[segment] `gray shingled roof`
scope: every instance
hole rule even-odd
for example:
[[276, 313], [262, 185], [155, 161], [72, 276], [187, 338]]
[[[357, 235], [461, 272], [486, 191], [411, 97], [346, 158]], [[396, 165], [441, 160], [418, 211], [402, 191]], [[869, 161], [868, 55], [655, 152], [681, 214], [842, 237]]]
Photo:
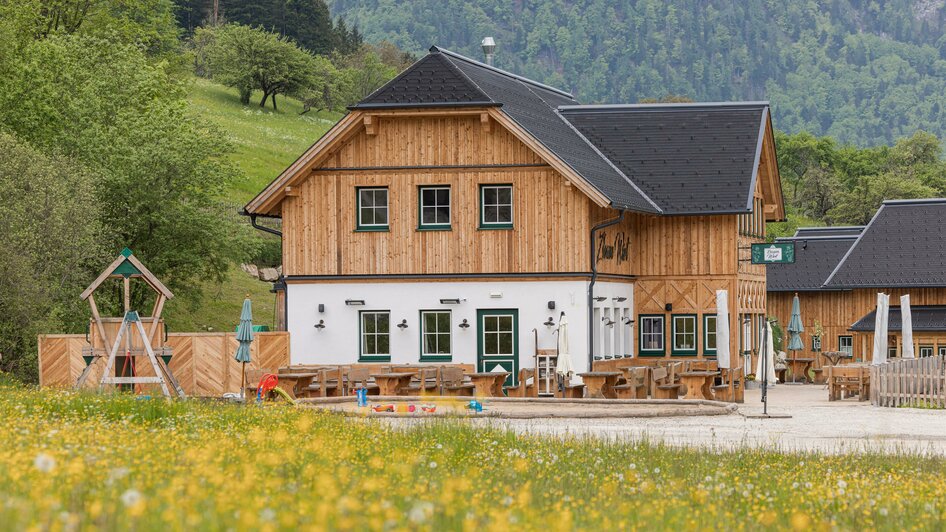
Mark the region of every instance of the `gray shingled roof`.
[[[912, 327], [914, 331], [946, 331], [946, 307], [940, 306], [911, 306], [911, 315]], [[876, 308], [854, 323], [848, 330], [859, 332], [873, 332], [875, 327]], [[902, 330], [902, 322], [901, 307], [890, 307], [888, 315], [888, 330], [898, 331]]]
[[881, 207], [825, 283], [828, 288], [946, 287], [946, 199], [886, 201]]
[[855, 237], [860, 235], [865, 226], [828, 226], [824, 227], [803, 227], [796, 230], [794, 237], [808, 237], [831, 236], [851, 236]]
[[353, 107], [358, 109], [421, 106], [426, 107], [448, 105], [493, 106], [499, 104], [484, 93], [464, 75], [442, 54], [429, 54], [416, 62], [388, 83], [375, 91]]
[[559, 112], [646, 193], [667, 214], [743, 213], [751, 210], [751, 198], [765, 124], [763, 118], [768, 106], [764, 103], [729, 104], [621, 105], [562, 107]]
[[791, 264], [766, 264], [767, 291], [777, 292], [782, 291], [808, 291], [823, 290], [823, 284], [856, 239], [856, 236], [821, 236], [805, 238], [778, 238], [775, 242], [795, 242], [795, 262]]

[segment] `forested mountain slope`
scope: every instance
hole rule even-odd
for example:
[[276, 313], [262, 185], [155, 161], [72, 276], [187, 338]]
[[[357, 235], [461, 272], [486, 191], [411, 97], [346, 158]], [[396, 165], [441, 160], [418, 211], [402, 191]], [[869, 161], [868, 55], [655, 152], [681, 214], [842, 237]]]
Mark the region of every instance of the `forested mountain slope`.
[[791, 132], [805, 131], [860, 145], [889, 144], [922, 128], [941, 137], [946, 133], [946, 0], [839, 0], [817, 1], [749, 0], [634, 0], [481, 0], [331, 0], [332, 13], [356, 25], [368, 43], [387, 39], [405, 50], [419, 54], [435, 43], [479, 59], [481, 38], [491, 34], [498, 42], [496, 65], [575, 92], [583, 102], [630, 102], [674, 94], [704, 101], [769, 99], [773, 104], [777, 128]]

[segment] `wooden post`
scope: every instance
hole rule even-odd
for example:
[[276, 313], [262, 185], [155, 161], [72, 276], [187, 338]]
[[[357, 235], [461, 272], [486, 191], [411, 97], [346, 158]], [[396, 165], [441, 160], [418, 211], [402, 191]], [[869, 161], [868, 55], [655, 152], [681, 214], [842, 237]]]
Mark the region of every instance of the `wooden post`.
[[[157, 330], [164, 304], [165, 304], [166, 298], [163, 294], [158, 294], [152, 316], [152, 322], [148, 334], [148, 339], [154, 346], [158, 343], [154, 337]], [[163, 342], [160, 343], [163, 347]]]
[[[88, 299], [91, 309], [92, 314], [104, 348], [107, 349], [107, 347], [110, 343], [106, 335], [106, 332], [93, 295], [90, 295]], [[93, 354], [94, 352], [94, 344], [93, 346]]]

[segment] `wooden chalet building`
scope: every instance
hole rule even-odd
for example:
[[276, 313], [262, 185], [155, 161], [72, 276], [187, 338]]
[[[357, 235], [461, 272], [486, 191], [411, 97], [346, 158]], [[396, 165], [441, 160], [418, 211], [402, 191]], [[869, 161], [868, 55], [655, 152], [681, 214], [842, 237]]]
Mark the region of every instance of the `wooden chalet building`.
[[794, 236], [777, 240], [783, 242], [795, 242], [795, 264], [773, 264], [768, 266], [769, 313], [785, 328], [790, 316], [792, 299], [795, 293], [799, 295], [805, 348], [798, 356], [816, 359], [816, 367], [821, 365], [817, 352], [840, 351], [851, 353], [856, 361], [870, 361], [873, 348], [874, 321], [878, 291], [890, 295], [888, 355], [895, 358], [903, 352], [900, 324], [900, 296], [910, 294], [915, 352], [918, 357], [946, 353], [946, 267], [946, 199], [886, 200], [866, 227], [801, 228]]
[[[570, 349], [578, 372], [589, 367], [589, 348], [595, 357], [712, 357], [715, 353], [715, 290], [730, 290], [732, 353], [752, 345], [765, 308], [765, 268], [748, 264], [749, 244], [764, 239], [765, 222], [784, 218], [768, 103], [621, 105], [580, 105], [572, 95], [433, 46], [430, 53], [362, 101], [244, 208], [248, 216], [282, 218], [284, 305], [293, 363], [467, 363], [484, 370], [531, 366], [534, 349], [555, 347], [554, 328], [563, 312], [569, 320]], [[748, 337], [740, 340], [744, 316]]]

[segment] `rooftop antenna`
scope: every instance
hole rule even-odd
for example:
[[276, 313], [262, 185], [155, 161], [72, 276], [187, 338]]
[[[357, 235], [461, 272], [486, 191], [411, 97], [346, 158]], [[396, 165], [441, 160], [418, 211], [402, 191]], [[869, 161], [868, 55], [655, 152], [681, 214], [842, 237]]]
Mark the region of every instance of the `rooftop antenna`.
[[492, 36], [487, 36], [482, 40], [481, 45], [483, 52], [485, 55], [485, 61], [487, 65], [493, 66], [496, 45], [495, 41]]

